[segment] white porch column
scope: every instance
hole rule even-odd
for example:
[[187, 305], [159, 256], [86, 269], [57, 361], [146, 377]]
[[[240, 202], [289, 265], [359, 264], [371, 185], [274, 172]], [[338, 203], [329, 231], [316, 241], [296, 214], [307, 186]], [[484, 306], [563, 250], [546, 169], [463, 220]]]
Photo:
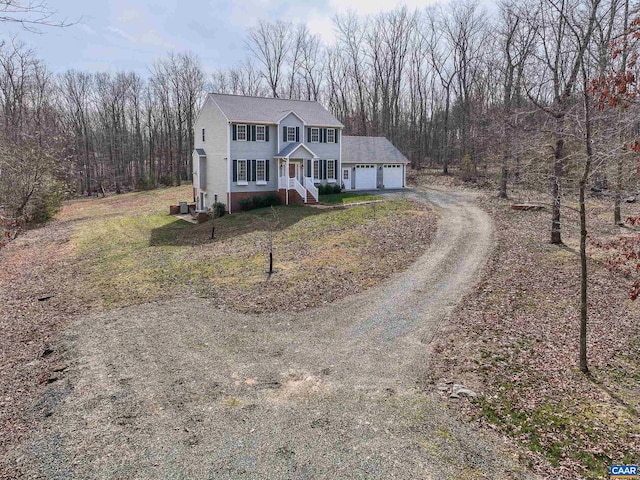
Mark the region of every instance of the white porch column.
[[286, 194], [285, 192], [286, 198], [286, 203], [284, 204], [288, 205], [289, 203], [289, 157], [287, 157], [286, 160], [285, 172], [286, 184]]

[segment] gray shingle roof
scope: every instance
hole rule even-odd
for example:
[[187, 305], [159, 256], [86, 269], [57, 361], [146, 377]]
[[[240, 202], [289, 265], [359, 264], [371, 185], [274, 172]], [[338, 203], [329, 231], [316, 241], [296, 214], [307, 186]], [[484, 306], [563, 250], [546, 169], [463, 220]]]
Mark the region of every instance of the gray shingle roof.
[[302, 118], [307, 125], [331, 127], [344, 127], [333, 115], [317, 102], [311, 101], [255, 97], [210, 93], [209, 97], [214, 100], [229, 120], [233, 122], [264, 123], [274, 124], [287, 114], [292, 111]]
[[205, 156], [206, 156], [206, 154], [205, 150], [200, 148], [197, 148], [195, 149], [198, 155], [202, 157]]
[[342, 135], [342, 163], [370, 164], [373, 163], [401, 163], [405, 164], [409, 163], [405, 156], [390, 142], [384, 137], [348, 136]]
[[278, 158], [283, 158], [287, 157], [291, 154], [301, 146], [308, 151], [311, 155], [315, 155], [309, 148], [308, 146], [304, 145], [301, 143], [290, 143], [278, 153], [274, 156]]

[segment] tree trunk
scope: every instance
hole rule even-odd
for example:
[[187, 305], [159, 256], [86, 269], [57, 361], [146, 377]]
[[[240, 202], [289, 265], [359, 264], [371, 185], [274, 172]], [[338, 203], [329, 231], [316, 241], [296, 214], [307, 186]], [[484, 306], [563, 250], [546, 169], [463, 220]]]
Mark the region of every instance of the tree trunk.
[[511, 148], [510, 140], [509, 135], [511, 133], [506, 125], [503, 130], [505, 135], [504, 141], [505, 145], [502, 158], [502, 164], [501, 175], [500, 188], [498, 197], [504, 199], [508, 198], [507, 192], [508, 176], [508, 160]]
[[[623, 167], [624, 153], [621, 152], [617, 159], [616, 180], [614, 203], [614, 225], [622, 225], [620, 206], [621, 202], [623, 174]], [[623, 71], [623, 78], [626, 78], [627, 74], [628, 48], [627, 36], [628, 32], [629, 4], [628, 0], [624, 4], [623, 37], [623, 43], [621, 59]], [[625, 137], [623, 124], [620, 120], [620, 112], [617, 119], [619, 119], [618, 123], [620, 144], [624, 146]]]
[[616, 177], [616, 181], [614, 201], [614, 225], [622, 225], [621, 214], [621, 202], [622, 190], [623, 168], [623, 158], [621, 153], [617, 160]]
[[508, 156], [506, 152], [503, 155], [502, 167], [501, 178], [500, 186], [499, 197], [504, 199], [508, 198], [507, 192], [508, 170]]
[[448, 126], [449, 120], [450, 98], [449, 88], [447, 88], [446, 99], [445, 113], [444, 117], [443, 150], [443, 174], [448, 175], [448, 157], [449, 153], [448, 151], [449, 135]]
[[581, 298], [580, 321], [580, 336], [579, 365], [580, 369], [584, 374], [589, 372], [587, 360], [587, 331], [588, 311], [587, 294], [588, 280], [586, 248], [587, 232], [585, 194], [586, 187], [590, 173], [593, 155], [592, 142], [592, 130], [589, 99], [589, 95], [587, 90], [588, 82], [585, 68], [583, 64], [582, 68], [583, 74], [583, 91], [584, 107], [586, 159], [582, 176], [580, 180], [579, 198], [580, 206], [580, 250], [581, 272]]
[[562, 173], [564, 141], [562, 130], [562, 119], [558, 119], [558, 128], [556, 144], [554, 152], [553, 165], [553, 173], [551, 189], [552, 203], [552, 214], [551, 243], [558, 245], [563, 244], [561, 237], [561, 222], [560, 224], [561, 214], [560, 210], [561, 202], [560, 180]]
[[[586, 181], [581, 179], [580, 184], [580, 249], [581, 271], [581, 298], [580, 321], [580, 341], [579, 362], [580, 370], [584, 373], [588, 373], [587, 354], [587, 324], [588, 316], [587, 293], [588, 278], [587, 267], [586, 245], [587, 233], [586, 216], [585, 195]], [[587, 167], [585, 167], [585, 174], [587, 171]]]

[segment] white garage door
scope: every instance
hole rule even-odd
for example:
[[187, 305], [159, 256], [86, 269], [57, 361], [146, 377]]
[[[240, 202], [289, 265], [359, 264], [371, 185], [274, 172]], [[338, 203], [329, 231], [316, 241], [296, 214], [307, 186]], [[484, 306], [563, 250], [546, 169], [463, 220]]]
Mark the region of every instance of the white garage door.
[[356, 165], [355, 184], [355, 189], [373, 189], [377, 188], [376, 175], [376, 165]]
[[383, 166], [383, 182], [384, 188], [403, 188], [403, 170], [401, 164], [388, 164]]

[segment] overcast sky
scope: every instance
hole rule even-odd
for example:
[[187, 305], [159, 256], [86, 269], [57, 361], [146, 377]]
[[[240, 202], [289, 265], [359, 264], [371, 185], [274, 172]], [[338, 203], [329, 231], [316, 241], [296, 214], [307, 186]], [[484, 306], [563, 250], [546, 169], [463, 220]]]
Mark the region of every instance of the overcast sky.
[[[390, 9], [396, 6], [388, 0], [239, 0], [49, 0], [48, 4], [58, 10], [58, 18], [80, 21], [75, 25], [62, 29], [42, 29], [40, 35], [9, 28], [10, 32], [18, 32], [18, 37], [33, 47], [53, 72], [61, 72], [71, 68], [88, 71], [108, 71], [133, 70], [145, 76], [153, 60], [169, 52], [190, 50], [198, 56], [207, 72], [234, 65], [247, 56], [244, 41], [246, 29], [261, 20], [283, 20], [306, 23], [313, 33], [318, 33], [329, 43], [333, 37], [332, 17], [337, 13], [345, 13], [349, 8], [363, 15]], [[405, 0], [400, 2], [410, 8], [424, 8], [434, 0]]]

